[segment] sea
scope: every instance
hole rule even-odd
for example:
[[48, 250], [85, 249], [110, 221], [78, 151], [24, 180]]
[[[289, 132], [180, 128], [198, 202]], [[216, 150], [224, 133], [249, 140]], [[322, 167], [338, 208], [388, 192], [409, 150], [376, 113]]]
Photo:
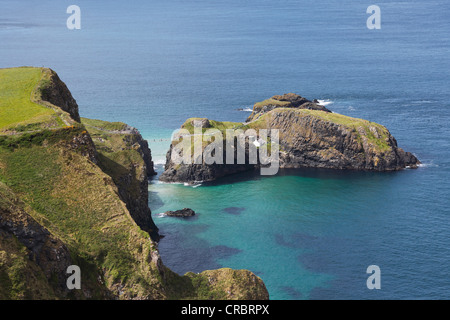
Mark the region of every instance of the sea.
[[[149, 184], [149, 204], [155, 222], [164, 236], [158, 245], [163, 263], [179, 274], [219, 268], [249, 269], [264, 280], [272, 300], [385, 299], [450, 299], [450, 293], [450, 18], [450, 2], [443, 0], [374, 1], [350, 0], [141, 0], [129, 1], [83, 0], [33, 1], [0, 0], [0, 68], [24, 66], [49, 67], [56, 71], [78, 101], [81, 117], [124, 122], [137, 128], [149, 142], [157, 171], [161, 174], [172, 134], [188, 117], [203, 117], [223, 121], [245, 121], [254, 103], [278, 94], [293, 92], [310, 99], [318, 99], [334, 112], [376, 122], [386, 126], [402, 148], [415, 154], [423, 164], [419, 168], [387, 173], [323, 170], [315, 169], [281, 170], [274, 177], [252, 172], [192, 186], [160, 183], [157, 176]], [[165, 217], [164, 211], [191, 208], [198, 214], [188, 219]], [[75, 4], [79, 7], [80, 29], [67, 28], [77, 12], [66, 9]], [[382, 29], [371, 29], [367, 25], [376, 18]], [[378, 5], [379, 14], [366, 9]], [[370, 266], [378, 266], [379, 272], [372, 273]], [[372, 287], [375, 280], [380, 288]]]

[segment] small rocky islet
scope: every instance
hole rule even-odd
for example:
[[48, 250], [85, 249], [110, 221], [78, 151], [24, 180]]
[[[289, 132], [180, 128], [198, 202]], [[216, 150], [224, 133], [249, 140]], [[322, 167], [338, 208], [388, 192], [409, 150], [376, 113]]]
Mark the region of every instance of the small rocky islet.
[[[194, 124], [203, 128], [214, 128], [223, 132], [227, 129], [253, 129], [257, 131], [261, 129], [279, 129], [279, 168], [320, 168], [344, 170], [358, 170], [383, 172], [388, 171], [396, 171], [408, 168], [417, 168], [420, 162], [412, 153], [405, 151], [399, 147], [396, 140], [384, 126], [377, 123], [362, 119], [354, 118], [335, 113], [320, 104], [318, 100], [309, 100], [297, 94], [290, 93], [281, 95], [276, 95], [263, 101], [255, 103], [251, 114], [244, 123], [232, 122], [223, 122], [202, 118], [189, 118], [181, 127], [193, 134]], [[179, 152], [173, 147], [178, 143], [173, 141], [166, 156], [165, 169], [159, 179], [165, 182], [195, 183], [215, 180], [228, 175], [260, 168], [262, 164], [238, 164], [236, 154], [234, 164], [225, 164], [226, 152], [222, 152], [224, 160], [222, 164], [214, 163], [210, 164], [204, 163], [173, 163], [173, 152]]]

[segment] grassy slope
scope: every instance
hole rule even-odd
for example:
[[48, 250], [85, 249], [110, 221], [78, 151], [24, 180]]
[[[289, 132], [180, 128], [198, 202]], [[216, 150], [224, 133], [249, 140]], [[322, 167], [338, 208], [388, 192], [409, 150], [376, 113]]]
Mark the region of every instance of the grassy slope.
[[[110, 290], [120, 290], [124, 293], [122, 298], [131, 298], [136, 297], [158, 299], [170, 298], [175, 299], [250, 299], [255, 297], [250, 294], [258, 294], [260, 298], [265, 296], [262, 281], [246, 271], [224, 269], [180, 276], [162, 266], [164, 277], [152, 259], [152, 253], [157, 249], [148, 234], [140, 229], [134, 222], [124, 204], [117, 195], [117, 188], [112, 179], [97, 166], [76, 152], [65, 148], [56, 140], [51, 144], [44, 143], [17, 145], [13, 148], [0, 145], [0, 181], [5, 182], [26, 205], [33, 218], [66, 244], [70, 251], [74, 262], [82, 268], [82, 284], [92, 292], [91, 296], [95, 298], [103, 298], [103, 291], [99, 286], [97, 279], [101, 279]], [[47, 286], [44, 282], [36, 284], [44, 290]], [[74, 135], [79, 134], [79, 129], [71, 129]], [[27, 266], [23, 265], [21, 269], [26, 270]], [[257, 289], [254, 283], [260, 283]]]
[[24, 68], [0, 69], [0, 131], [13, 127], [23, 130], [33, 130], [43, 125], [49, 127], [58, 127], [63, 124], [61, 120], [53, 109], [47, 107], [36, 103], [39, 97], [39, 93], [36, 88], [41, 81], [45, 81], [46, 74], [43, 69], [23, 67]]
[[[99, 276], [110, 290], [122, 288], [125, 298], [137, 297], [162, 298], [161, 281], [159, 272], [150, 257], [155, 245], [150, 241], [148, 234], [140, 229], [131, 217], [125, 205], [119, 198], [116, 186], [109, 175], [105, 174], [100, 168], [74, 150], [67, 150], [65, 143], [80, 135], [84, 129], [82, 125], [61, 128], [57, 130], [42, 129], [42, 123], [46, 122], [45, 129], [58, 111], [35, 103], [30, 100], [39, 101], [39, 91], [45, 84], [48, 69], [30, 68], [0, 69], [2, 79], [0, 88], [2, 128], [13, 130], [25, 125], [34, 131], [15, 135], [0, 136], [0, 179], [26, 204], [34, 219], [67, 244], [75, 262], [82, 267], [83, 283], [93, 295], [100, 294], [98, 281]], [[108, 129], [115, 130], [119, 127], [114, 123], [108, 125]]]
[[265, 106], [271, 106], [282, 107], [290, 105], [290, 102], [288, 101], [281, 101], [273, 99], [270, 98], [260, 102], [255, 103], [253, 108], [254, 112], [258, 112]]
[[[0, 300], [17, 299], [54, 299], [56, 296], [41, 269], [33, 262], [29, 260], [27, 248], [13, 237], [8, 237], [0, 233]], [[0, 213], [4, 210], [8, 210], [17, 205], [16, 196], [7, 186], [0, 182]]]
[[134, 199], [138, 197], [141, 190], [140, 179], [143, 179], [140, 176], [144, 170], [145, 163], [141, 155], [133, 144], [134, 140], [132, 134], [121, 132], [128, 127], [126, 124], [119, 122], [111, 122], [82, 118], [82, 123], [90, 133], [98, 153], [99, 166], [103, 171], [113, 178], [115, 184], [123, 189], [126, 189], [128, 194]]
[[[119, 122], [111, 122], [82, 118], [82, 123], [88, 131], [94, 142], [97, 150], [102, 156], [107, 158], [118, 165], [128, 168], [137, 164], [144, 165], [143, 160], [138, 151], [133, 149], [131, 136], [129, 132], [122, 132], [127, 128], [126, 124]], [[112, 170], [111, 173], [115, 173]]]
[[15, 239], [6, 237], [0, 235], [0, 300], [37, 299], [55, 299], [56, 297], [52, 288], [39, 267], [33, 262], [29, 260], [27, 249], [19, 242]]
[[3, 167], [0, 171], [0, 176], [32, 210], [35, 219], [67, 244], [76, 261], [85, 266], [83, 274], [90, 278], [84, 279], [84, 283], [95, 287], [94, 279], [105, 270], [104, 280], [110, 288], [115, 282], [123, 285], [140, 283], [127, 294], [141, 295], [147, 292], [152, 296], [159, 296], [149, 281], [153, 279], [151, 265], [145, 270], [141, 270], [139, 260], [149, 257], [152, 243], [148, 239], [148, 235], [141, 231], [130, 217], [125, 205], [117, 195], [117, 190], [111, 178], [84, 157], [74, 152], [64, 151], [57, 146], [33, 146], [19, 148], [13, 151], [2, 149], [0, 153], [0, 162]]

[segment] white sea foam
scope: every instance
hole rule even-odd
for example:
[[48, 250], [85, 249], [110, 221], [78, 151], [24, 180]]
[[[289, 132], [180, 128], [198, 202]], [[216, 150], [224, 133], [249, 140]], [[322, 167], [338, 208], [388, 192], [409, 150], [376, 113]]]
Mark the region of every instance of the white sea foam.
[[155, 217], [162, 218], [163, 218], [167, 216], [165, 213], [159, 213], [155, 215], [157, 216]]
[[434, 168], [439, 167], [439, 165], [432, 162], [428, 163], [424, 163], [418, 164], [418, 167], [429, 168]]
[[153, 160], [154, 165], [165, 165], [166, 161], [166, 159], [157, 159]]
[[253, 109], [251, 108], [242, 108], [244, 109], [239, 109], [239, 111], [248, 112], [253, 112]]
[[185, 182], [187, 183], [184, 183], [184, 186], [188, 186], [194, 188], [196, 188], [202, 185], [202, 183], [200, 182], [196, 182], [195, 184], [189, 183]]
[[323, 99], [325, 100], [318, 99], [319, 104], [323, 106], [326, 106], [334, 103], [333, 101], [328, 99]]

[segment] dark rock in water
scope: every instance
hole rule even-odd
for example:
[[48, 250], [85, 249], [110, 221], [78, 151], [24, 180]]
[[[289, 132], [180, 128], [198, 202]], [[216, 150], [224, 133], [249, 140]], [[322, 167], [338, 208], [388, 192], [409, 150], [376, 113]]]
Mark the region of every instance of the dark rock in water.
[[164, 213], [165, 215], [173, 217], [191, 217], [195, 215], [195, 213], [192, 209], [186, 208], [183, 209], [174, 211], [168, 211]]

